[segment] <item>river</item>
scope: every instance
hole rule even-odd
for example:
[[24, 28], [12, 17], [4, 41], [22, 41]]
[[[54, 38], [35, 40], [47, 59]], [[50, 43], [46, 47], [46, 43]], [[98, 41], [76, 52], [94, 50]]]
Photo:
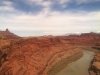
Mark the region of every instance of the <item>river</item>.
[[90, 63], [94, 56], [94, 52], [88, 51], [84, 50], [86, 51], [83, 51], [83, 56], [79, 59], [69, 64], [63, 69], [55, 74], [56, 75], [89, 75], [88, 72], [88, 68], [90, 64]]

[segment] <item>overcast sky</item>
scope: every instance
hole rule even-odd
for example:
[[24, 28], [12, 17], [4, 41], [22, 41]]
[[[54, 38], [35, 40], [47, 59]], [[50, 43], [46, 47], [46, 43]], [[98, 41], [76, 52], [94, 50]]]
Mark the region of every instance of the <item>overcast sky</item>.
[[93, 32], [100, 32], [100, 0], [0, 0], [0, 30], [3, 30], [7, 28], [11, 31], [21, 36], [30, 36], [47, 35], [61, 35], [69, 33], [76, 33]]

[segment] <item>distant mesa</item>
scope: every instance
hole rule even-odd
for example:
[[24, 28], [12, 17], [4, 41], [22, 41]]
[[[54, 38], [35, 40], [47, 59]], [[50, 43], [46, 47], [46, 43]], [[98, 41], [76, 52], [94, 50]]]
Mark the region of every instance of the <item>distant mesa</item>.
[[0, 29], [0, 38], [5, 39], [14, 39], [21, 38], [8, 30], [10, 29], [6, 29], [5, 31], [1, 31]]

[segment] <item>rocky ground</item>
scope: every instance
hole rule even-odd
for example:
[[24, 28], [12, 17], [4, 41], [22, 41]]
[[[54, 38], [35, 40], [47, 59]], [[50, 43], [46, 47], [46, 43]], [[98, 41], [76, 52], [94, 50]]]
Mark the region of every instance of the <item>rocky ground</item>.
[[80, 55], [78, 56], [79, 58], [82, 54], [82, 47], [90, 47], [95, 49], [96, 48], [97, 50], [97, 47], [100, 42], [100, 35], [98, 34], [93, 33], [89, 33], [89, 34], [80, 35], [60, 36], [42, 36], [40, 37], [24, 38], [25, 39], [21, 38], [16, 40], [16, 39], [5, 40], [1, 39], [0, 42], [0, 47], [1, 45], [0, 52], [0, 75], [48, 75], [48, 73], [54, 65], [61, 61], [65, 59], [70, 59], [71, 57], [75, 57], [76, 55]]
[[[91, 62], [89, 69], [89, 74], [92, 75], [100, 75], [100, 52], [98, 51], [97, 51], [92, 61]], [[95, 48], [99, 50], [100, 50], [100, 47], [93, 47]]]
[[21, 40], [12, 44], [8, 47], [1, 50], [7, 50], [6, 53], [7, 54], [3, 54], [1, 62], [3, 61], [3, 63], [1, 63], [0, 74], [1, 75], [47, 75], [48, 69], [49, 71], [51, 67], [59, 61], [63, 59], [68, 58], [75, 55], [75, 54], [79, 54], [81, 52], [78, 48], [62, 42], [61, 41], [60, 39], [50, 38], [31, 38], [33, 39], [29, 39]]

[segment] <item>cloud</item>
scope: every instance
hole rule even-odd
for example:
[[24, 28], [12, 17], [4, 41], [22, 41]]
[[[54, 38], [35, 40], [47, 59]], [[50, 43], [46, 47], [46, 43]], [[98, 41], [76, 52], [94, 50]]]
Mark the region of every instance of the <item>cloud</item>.
[[100, 11], [100, 4], [99, 6], [100, 2], [100, 1], [95, 1], [97, 0], [93, 1], [95, 0], [70, 0], [70, 1], [66, 3], [66, 2], [63, 4], [58, 3], [60, 2], [53, 2], [52, 6], [51, 7], [52, 10], [55, 11], [61, 12], [70, 11], [74, 12], [79, 11], [77, 12], [81, 11], [90, 12], [96, 11]]
[[9, 1], [3, 1], [0, 7], [0, 11], [13, 11], [12, 3]]
[[100, 30], [100, 12], [94, 12], [87, 14], [82, 13], [78, 14], [77, 12], [77, 14], [69, 13], [63, 13], [53, 12], [49, 15], [46, 15], [42, 13], [41, 13], [37, 15], [27, 15], [25, 14], [17, 16], [10, 18], [7, 19], [2, 22], [3, 26], [0, 27], [2, 28], [6, 27], [8, 28], [15, 32], [18, 31], [17, 34], [21, 35], [25, 35], [23, 36], [27, 35], [23, 33], [18, 33], [19, 31], [23, 32], [26, 31], [30, 33], [30, 35], [48, 35], [50, 34], [55, 35], [59, 35], [69, 33], [76, 33], [89, 32], [96, 31], [94, 32], [99, 32]]
[[30, 15], [30, 13], [34, 14], [38, 14], [42, 11], [44, 10], [55, 11], [59, 12], [70, 11], [87, 11], [85, 12], [92, 11], [96, 11], [100, 10], [100, 4], [99, 6], [100, 2], [99, 0], [94, 0], [96, 1], [92, 0], [2, 0], [4, 1], [0, 1], [0, 6], [2, 9], [6, 6], [10, 7], [8, 8], [14, 8], [12, 9], [16, 10], [16, 13], [18, 11], [24, 13], [29, 13]]
[[0, 27], [1, 29], [8, 28], [12, 31], [18, 34], [23, 36], [28, 35], [50, 35], [48, 34], [59, 35], [69, 33], [74, 33], [89, 32], [93, 31], [96, 32], [100, 32], [100, 1], [98, 0], [63, 0], [2, 0], [4, 1], [0, 1]]
[[20, 11], [16, 10], [13, 6], [13, 5], [12, 1], [8, 0], [5, 0], [1, 2], [0, 7], [0, 16], [3, 17], [10, 16], [8, 17], [19, 14], [20, 13], [22, 13]]
[[95, 2], [100, 2], [100, 0], [77, 0], [75, 1], [79, 4], [85, 4]]

